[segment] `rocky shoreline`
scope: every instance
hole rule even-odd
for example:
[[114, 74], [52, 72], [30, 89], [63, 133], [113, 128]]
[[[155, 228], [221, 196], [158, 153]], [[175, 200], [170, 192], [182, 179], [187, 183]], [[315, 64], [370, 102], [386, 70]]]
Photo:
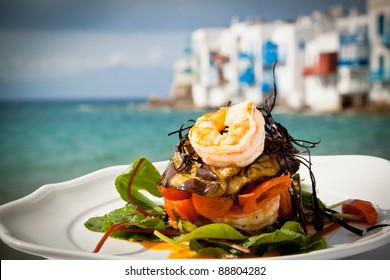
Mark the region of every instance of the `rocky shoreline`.
[[[179, 110], [200, 110], [194, 104], [191, 98], [165, 98], [154, 96], [150, 96], [147, 103], [148, 107], [158, 108], [162, 107]], [[390, 104], [382, 102], [367, 101], [364, 105], [360, 106], [350, 107], [337, 111], [327, 112], [318, 112], [321, 113], [356, 113], [379, 114], [390, 115]], [[280, 112], [297, 113], [308, 112], [317, 113], [307, 108], [296, 109], [290, 108], [286, 106], [278, 106], [274, 109]], [[211, 108], [200, 108], [203, 109], [213, 109]]]

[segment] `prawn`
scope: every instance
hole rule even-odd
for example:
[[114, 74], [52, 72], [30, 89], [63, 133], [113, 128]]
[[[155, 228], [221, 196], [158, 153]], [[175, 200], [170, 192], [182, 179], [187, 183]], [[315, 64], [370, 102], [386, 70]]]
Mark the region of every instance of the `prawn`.
[[249, 234], [256, 234], [260, 232], [265, 226], [271, 225], [275, 223], [278, 217], [278, 212], [280, 204], [280, 195], [278, 195], [261, 204], [261, 206], [257, 209], [248, 213], [244, 213], [239, 206], [234, 206], [226, 213], [221, 217], [209, 219], [214, 223], [224, 223], [228, 224]]
[[243, 167], [252, 163], [257, 157], [261, 155], [264, 149], [265, 133], [265, 122], [262, 113], [258, 110], [252, 101], [246, 101], [230, 107], [222, 107], [216, 112], [208, 113], [199, 118], [189, 132], [189, 139], [192, 146], [196, 152], [206, 164], [217, 167], [225, 167], [231, 165], [235, 165], [239, 167]]

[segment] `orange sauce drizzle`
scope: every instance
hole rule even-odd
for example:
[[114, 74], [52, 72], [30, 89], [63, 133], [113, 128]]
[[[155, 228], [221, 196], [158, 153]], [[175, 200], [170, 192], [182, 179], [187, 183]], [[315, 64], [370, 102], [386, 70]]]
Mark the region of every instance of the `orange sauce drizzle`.
[[164, 242], [144, 241], [139, 242], [139, 244], [150, 250], [160, 250], [171, 251], [168, 257], [170, 258], [177, 259], [200, 258], [196, 252], [183, 248], [180, 248], [172, 244], [171, 244]]

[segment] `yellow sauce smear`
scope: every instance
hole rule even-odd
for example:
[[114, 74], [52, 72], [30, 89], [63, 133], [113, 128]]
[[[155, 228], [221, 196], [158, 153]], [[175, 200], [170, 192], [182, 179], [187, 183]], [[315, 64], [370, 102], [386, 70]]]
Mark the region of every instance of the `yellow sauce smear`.
[[169, 253], [169, 258], [179, 259], [198, 258], [199, 258], [199, 255], [195, 252], [188, 249], [183, 248], [179, 248], [179, 247], [172, 244], [167, 243], [163, 242], [146, 241], [142, 241], [138, 243], [149, 250], [160, 250], [171, 251], [170, 255]]

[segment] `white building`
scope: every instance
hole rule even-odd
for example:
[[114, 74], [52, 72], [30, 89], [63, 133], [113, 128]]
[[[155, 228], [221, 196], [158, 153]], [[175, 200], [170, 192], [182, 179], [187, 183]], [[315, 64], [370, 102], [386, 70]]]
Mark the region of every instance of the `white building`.
[[[277, 21], [269, 27], [269, 33], [265, 42], [264, 43], [264, 51], [266, 48], [267, 44], [275, 44], [277, 47], [277, 55], [276, 53], [277, 64], [275, 68], [275, 76], [279, 101], [278, 99], [279, 104], [283, 104], [292, 107], [301, 107], [301, 102], [299, 96], [301, 96], [302, 89], [298, 81], [298, 77], [301, 76], [301, 72], [299, 52], [299, 45], [297, 40], [297, 36], [295, 24], [290, 22]], [[269, 83], [268, 89], [273, 84], [273, 78], [270, 72], [266, 75], [263, 71], [263, 83]], [[271, 68], [272, 64], [272, 60], [265, 63], [263, 62], [263, 68]], [[264, 87], [262, 87], [263, 94], [267, 93]], [[271, 87], [271, 91], [273, 91], [273, 87]]]
[[369, 62], [369, 48], [367, 31], [368, 27], [367, 15], [358, 15], [353, 9], [346, 15], [335, 9], [332, 13], [321, 15], [324, 22], [327, 22], [326, 27], [316, 34], [312, 39], [307, 41], [307, 46], [305, 52], [305, 59], [306, 67], [304, 73], [305, 91], [305, 101], [307, 106], [316, 111], [337, 111], [352, 106], [362, 106], [369, 93], [369, 74], [368, 70]]
[[370, 76], [372, 84], [370, 98], [373, 100], [390, 104], [390, 1], [384, 0], [369, 0], [367, 3], [369, 22], [370, 57]]
[[294, 72], [295, 53], [294, 46], [294, 24], [285, 22], [279, 22], [271, 24], [260, 22], [250, 22], [233, 22], [229, 28], [223, 29], [199, 29], [192, 34], [193, 68], [195, 75], [192, 89], [194, 102], [197, 107], [216, 107], [225, 105], [230, 101], [234, 103], [249, 99], [259, 104], [263, 101], [264, 95], [269, 94], [273, 91], [273, 67], [277, 59], [276, 75], [281, 81], [278, 89], [280, 100], [287, 100], [289, 92], [295, 91]]
[[273, 91], [273, 68], [276, 61], [275, 80], [279, 96], [278, 105], [283, 105], [294, 109], [309, 108], [316, 111], [337, 111], [352, 106], [363, 106], [367, 100], [372, 100], [390, 102], [390, 1], [380, 0], [368, 0], [368, 15], [360, 15], [353, 9], [346, 14], [340, 7], [333, 7], [326, 13], [314, 12], [310, 15], [301, 17], [294, 22], [277, 21], [270, 23], [259, 21], [232, 22], [229, 28], [195, 30], [192, 35], [192, 69], [193, 75], [192, 90], [193, 102], [196, 107], [217, 107], [226, 105], [229, 101], [236, 103], [249, 98], [259, 104]]
[[254, 75], [259, 73], [258, 64], [259, 57], [261, 50], [260, 38], [261, 32], [261, 25], [252, 24], [247, 22], [244, 23], [234, 22], [229, 29], [204, 29], [196, 30], [192, 35], [193, 68], [194, 74], [194, 82], [192, 87], [194, 104], [198, 107], [217, 107], [226, 105], [230, 101], [236, 103], [249, 98], [259, 104], [262, 100], [262, 96], [254, 78]]
[[337, 58], [336, 54], [339, 47], [338, 36], [337, 32], [328, 32], [317, 36], [312, 40], [307, 43], [305, 54], [305, 58], [306, 66], [304, 70], [304, 82], [305, 86], [304, 91], [305, 95], [304, 104], [315, 111], [334, 111], [339, 109], [339, 95], [337, 91]]

